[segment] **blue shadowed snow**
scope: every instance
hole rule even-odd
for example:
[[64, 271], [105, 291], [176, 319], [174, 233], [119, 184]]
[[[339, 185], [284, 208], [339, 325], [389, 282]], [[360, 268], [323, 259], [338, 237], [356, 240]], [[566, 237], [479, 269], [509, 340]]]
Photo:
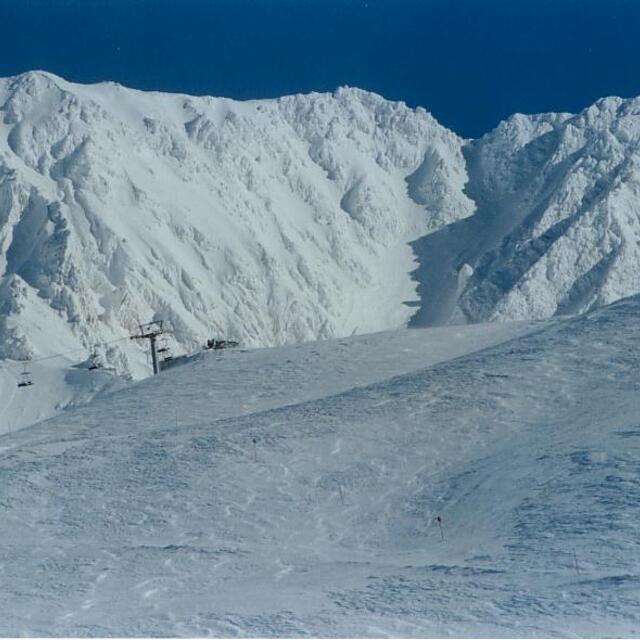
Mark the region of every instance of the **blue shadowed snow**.
[[[0, 439], [1, 561], [5, 578], [0, 589], [1, 634], [90, 635], [412, 636], [439, 635], [632, 635], [639, 625], [640, 439], [635, 436], [640, 408], [637, 352], [639, 299], [633, 297], [582, 317], [513, 328], [502, 326], [504, 343], [495, 345], [500, 325], [417, 330], [243, 353], [211, 354], [44, 423]], [[421, 342], [441, 351], [458, 340], [468, 348], [424, 368], [403, 349]], [[380, 377], [352, 386], [362, 372], [376, 369]], [[495, 334], [482, 348], [482, 330]], [[435, 518], [442, 514], [444, 543]]]

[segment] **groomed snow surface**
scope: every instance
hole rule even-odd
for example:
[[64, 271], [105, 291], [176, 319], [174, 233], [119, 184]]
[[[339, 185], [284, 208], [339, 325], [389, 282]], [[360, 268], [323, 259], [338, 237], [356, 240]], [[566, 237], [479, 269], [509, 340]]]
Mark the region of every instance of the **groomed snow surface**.
[[[271, 349], [203, 353], [192, 361], [35, 426], [0, 437], [0, 568], [0, 633], [7, 635], [438, 636], [630, 636], [640, 629], [640, 461], [639, 298], [630, 298], [579, 317], [539, 322], [405, 330]], [[25, 401], [39, 390], [37, 385], [24, 392]], [[444, 542], [435, 516], [443, 520]]]

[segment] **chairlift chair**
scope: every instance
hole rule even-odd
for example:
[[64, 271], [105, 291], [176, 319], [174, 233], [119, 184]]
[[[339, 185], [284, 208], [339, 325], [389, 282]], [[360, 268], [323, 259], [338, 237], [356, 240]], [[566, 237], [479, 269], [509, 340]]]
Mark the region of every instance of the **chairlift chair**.
[[17, 384], [17, 388], [23, 388], [31, 386], [34, 384], [31, 374], [26, 368], [26, 364], [23, 370], [20, 375], [20, 379]]
[[159, 348], [155, 351], [159, 354], [169, 353], [171, 351], [170, 350], [166, 336], [162, 336], [160, 342]]
[[92, 352], [89, 357], [89, 363], [88, 370], [94, 370], [102, 368], [102, 365], [100, 361], [98, 351], [96, 346]]
[[159, 347], [156, 352], [161, 356], [161, 364], [168, 361], [172, 360], [172, 355], [170, 346], [169, 346], [167, 338], [163, 336]]

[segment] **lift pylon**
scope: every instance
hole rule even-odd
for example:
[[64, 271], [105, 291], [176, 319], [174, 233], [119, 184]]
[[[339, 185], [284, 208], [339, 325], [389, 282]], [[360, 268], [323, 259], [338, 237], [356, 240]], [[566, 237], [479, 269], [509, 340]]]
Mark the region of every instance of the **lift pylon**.
[[139, 333], [130, 337], [130, 339], [140, 340], [141, 339], [146, 339], [150, 341], [152, 360], [154, 375], [158, 374], [159, 370], [157, 347], [157, 338], [165, 333], [164, 322], [165, 321], [159, 320], [139, 325]]

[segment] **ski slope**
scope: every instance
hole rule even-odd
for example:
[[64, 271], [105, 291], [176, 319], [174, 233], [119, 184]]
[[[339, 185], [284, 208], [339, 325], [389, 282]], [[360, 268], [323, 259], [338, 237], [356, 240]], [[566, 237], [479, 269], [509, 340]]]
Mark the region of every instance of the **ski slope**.
[[[630, 298], [582, 316], [530, 324], [485, 325], [407, 330], [274, 349], [203, 354], [192, 361], [35, 426], [0, 438], [1, 558], [0, 631], [3, 635], [354, 636], [624, 636], [637, 634], [640, 543], [638, 324], [640, 298]], [[444, 542], [434, 518], [442, 514]]]

